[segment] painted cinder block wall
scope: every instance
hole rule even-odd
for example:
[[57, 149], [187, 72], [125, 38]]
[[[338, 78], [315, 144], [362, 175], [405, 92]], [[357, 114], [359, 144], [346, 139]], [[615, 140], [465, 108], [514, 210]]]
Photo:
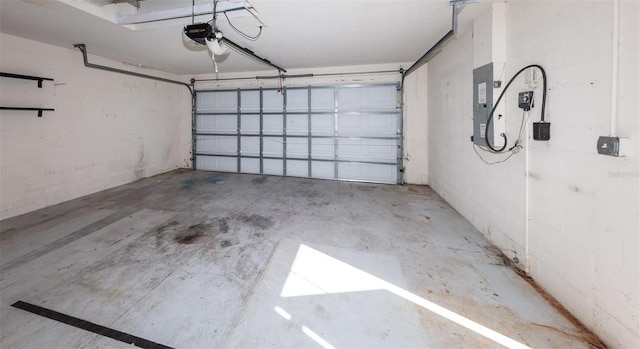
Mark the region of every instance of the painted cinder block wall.
[[428, 130], [428, 104], [427, 91], [428, 71], [426, 65], [404, 78], [404, 104], [403, 108], [404, 116], [404, 165], [405, 169], [404, 176], [405, 183], [427, 185], [428, 183], [429, 164], [428, 157], [429, 153]]
[[[630, 138], [630, 156], [617, 158], [596, 154], [597, 136], [609, 135], [612, 64], [613, 1], [565, 1], [555, 2], [512, 1], [494, 5], [492, 10], [472, 19], [473, 25], [461, 29], [454, 40], [424, 68], [428, 70], [428, 93], [429, 185], [520, 266], [582, 322], [612, 348], [638, 348], [640, 344], [638, 323], [640, 288], [640, 233], [639, 143], [640, 131], [639, 102], [640, 2], [620, 1], [619, 111], [617, 123], [618, 136]], [[547, 142], [529, 141], [530, 157], [529, 172], [525, 171], [525, 151], [521, 152], [505, 163], [489, 166], [482, 163], [474, 152], [469, 137], [472, 133], [472, 70], [481, 65], [477, 56], [483, 45], [499, 38], [487, 36], [482, 23], [498, 23], [491, 18], [504, 16], [505, 81], [527, 64], [537, 63], [545, 67], [549, 79], [547, 120], [551, 122], [551, 140]], [[522, 77], [517, 79], [506, 95], [507, 133], [519, 127], [522, 111], [517, 108], [517, 92], [528, 90]], [[539, 118], [540, 90], [536, 94], [537, 104], [526, 127]], [[527, 219], [529, 223], [529, 238], [525, 237]], [[487, 155], [487, 160], [496, 160], [502, 157]], [[462, 18], [472, 12], [464, 9]]]
[[[4, 78], [0, 79], [0, 101], [3, 106], [29, 106], [55, 108], [54, 112], [45, 112], [39, 119], [36, 112], [1, 110], [0, 115], [0, 220], [177, 168], [190, 166], [190, 154], [191, 98], [187, 89], [181, 86], [93, 69], [84, 67], [81, 53], [76, 49], [53, 46], [0, 33], [0, 70], [4, 72], [53, 78], [55, 82], [45, 81], [41, 90], [35, 82]], [[178, 80], [182, 78], [155, 71], [139, 69], [117, 62], [89, 55], [90, 62]]]

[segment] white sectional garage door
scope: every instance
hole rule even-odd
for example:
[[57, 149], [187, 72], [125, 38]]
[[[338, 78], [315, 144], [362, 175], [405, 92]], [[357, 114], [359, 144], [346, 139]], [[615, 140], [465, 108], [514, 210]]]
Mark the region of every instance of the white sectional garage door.
[[197, 91], [193, 138], [194, 144], [195, 168], [201, 170], [262, 174], [371, 182], [396, 183], [401, 182], [402, 113], [397, 84], [340, 86], [272, 89], [209, 91]]

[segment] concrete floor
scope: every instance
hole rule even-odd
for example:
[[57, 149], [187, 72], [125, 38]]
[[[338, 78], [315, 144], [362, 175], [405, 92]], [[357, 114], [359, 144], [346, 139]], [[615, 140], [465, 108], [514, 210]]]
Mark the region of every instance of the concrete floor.
[[484, 237], [428, 187], [382, 185], [208, 172], [176, 171], [122, 186], [1, 222], [0, 231], [0, 348], [128, 348], [132, 346], [12, 307], [15, 301], [27, 302], [172, 347], [181, 348], [261, 347], [318, 348], [428, 347], [439, 348], [523, 346], [564, 348], [589, 346], [576, 328], [507, 265]]

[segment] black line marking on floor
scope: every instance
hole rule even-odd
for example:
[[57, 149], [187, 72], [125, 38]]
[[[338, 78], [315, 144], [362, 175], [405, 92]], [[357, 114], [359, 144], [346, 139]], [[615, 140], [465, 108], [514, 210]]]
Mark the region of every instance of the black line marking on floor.
[[35, 305], [21, 301], [18, 301], [10, 306], [20, 309], [72, 326], [123, 342], [128, 344], [132, 344], [138, 347], [146, 349], [173, 349], [173, 348], [122, 332], [99, 325], [91, 322], [67, 315], [48, 309]]

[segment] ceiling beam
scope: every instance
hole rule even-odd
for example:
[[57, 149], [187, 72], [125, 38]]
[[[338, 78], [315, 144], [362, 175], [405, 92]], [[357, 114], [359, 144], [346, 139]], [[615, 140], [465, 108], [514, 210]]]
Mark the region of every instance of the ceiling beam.
[[[116, 23], [123, 25], [135, 24], [175, 19], [201, 15], [212, 14], [213, 8], [213, 3], [198, 5], [192, 7], [188, 7], [165, 10], [127, 15], [116, 15]], [[241, 0], [239, 1], [220, 1], [216, 6], [216, 11], [217, 13], [236, 10], [247, 9], [252, 6], [245, 0]]]

